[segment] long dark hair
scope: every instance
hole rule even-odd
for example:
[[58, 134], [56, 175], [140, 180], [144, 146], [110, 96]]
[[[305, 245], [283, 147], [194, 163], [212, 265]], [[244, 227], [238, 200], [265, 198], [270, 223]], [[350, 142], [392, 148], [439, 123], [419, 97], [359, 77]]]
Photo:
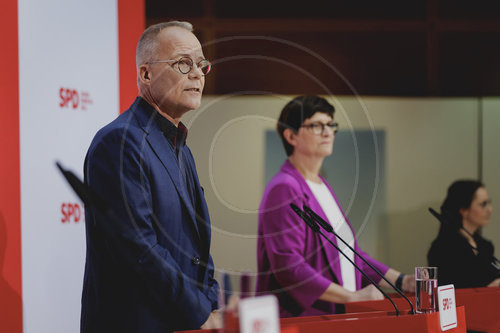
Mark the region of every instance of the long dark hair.
[[457, 180], [448, 189], [446, 198], [441, 206], [441, 214], [447, 223], [441, 225], [440, 233], [447, 231], [458, 231], [462, 226], [462, 216], [460, 213], [460, 209], [466, 209], [470, 207], [475, 194], [478, 189], [485, 186], [482, 182], [475, 180]]

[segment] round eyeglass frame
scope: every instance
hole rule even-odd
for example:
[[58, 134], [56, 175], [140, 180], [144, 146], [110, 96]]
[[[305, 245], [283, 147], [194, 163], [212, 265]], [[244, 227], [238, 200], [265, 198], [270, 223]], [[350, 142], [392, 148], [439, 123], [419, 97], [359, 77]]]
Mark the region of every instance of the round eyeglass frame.
[[[177, 65], [178, 71], [182, 74], [187, 74], [191, 72], [194, 66], [195, 62], [191, 58], [187, 57], [182, 57], [178, 59], [164, 60], [160, 60], [150, 61], [146, 64], [165, 63], [173, 63], [172, 66]], [[201, 71], [203, 76], [206, 76], [211, 70], [212, 65], [210, 61], [206, 59], [203, 59], [196, 63], [196, 67]], [[207, 68], [205, 72], [203, 68]], [[185, 65], [188, 68], [184, 68]]]

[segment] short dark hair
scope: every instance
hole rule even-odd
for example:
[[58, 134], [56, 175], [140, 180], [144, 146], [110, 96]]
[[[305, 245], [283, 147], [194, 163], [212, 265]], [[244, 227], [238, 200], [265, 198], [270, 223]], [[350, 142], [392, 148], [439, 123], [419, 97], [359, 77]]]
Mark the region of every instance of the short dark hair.
[[278, 121], [277, 128], [278, 133], [281, 139], [287, 154], [289, 157], [293, 152], [294, 147], [288, 143], [283, 134], [285, 129], [290, 128], [296, 133], [305, 120], [312, 117], [315, 113], [319, 112], [327, 114], [333, 118], [335, 108], [322, 97], [314, 96], [298, 96], [288, 102], [282, 110]]
[[480, 187], [485, 187], [482, 182], [475, 180], [457, 180], [448, 187], [447, 196], [441, 206], [441, 213], [447, 223], [441, 226], [440, 232], [445, 229], [458, 230], [462, 227], [462, 216], [460, 213], [460, 209], [466, 209], [470, 207], [476, 192]]

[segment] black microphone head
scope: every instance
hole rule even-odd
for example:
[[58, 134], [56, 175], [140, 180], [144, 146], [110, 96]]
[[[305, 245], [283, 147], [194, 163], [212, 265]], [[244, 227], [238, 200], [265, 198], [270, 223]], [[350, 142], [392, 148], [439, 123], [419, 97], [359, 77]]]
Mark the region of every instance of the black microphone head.
[[299, 207], [293, 203], [290, 203], [290, 207], [297, 213], [299, 213], [301, 211]]
[[60, 172], [64, 174], [66, 170], [63, 168], [59, 161], [56, 161], [55, 163], [58, 168], [60, 171]]
[[83, 184], [78, 178], [77, 176], [72, 173], [72, 172], [65, 169], [60, 162], [56, 161], [56, 165], [58, 169], [59, 169], [63, 176], [74, 191], [82, 201], [86, 204], [88, 204], [88, 194]]
[[303, 211], [296, 205], [294, 203], [290, 203], [290, 206], [295, 212], [313, 231], [318, 232], [320, 231], [320, 229], [318, 225]]
[[303, 207], [304, 211], [310, 216], [312, 220], [316, 222], [326, 231], [331, 233], [332, 231], [333, 233], [333, 227], [326, 221], [322, 218], [310, 208], [304, 204]]
[[73, 190], [83, 202], [86, 205], [98, 207], [97, 208], [102, 211], [105, 211], [108, 207], [105, 201], [86, 184], [79, 179], [72, 171], [67, 170], [56, 160], [56, 165], [66, 180]]
[[446, 220], [444, 219], [442, 215], [441, 215], [436, 211], [432, 208], [430, 206], [428, 209], [431, 214], [437, 219], [438, 219], [439, 222], [443, 224], [446, 224]]

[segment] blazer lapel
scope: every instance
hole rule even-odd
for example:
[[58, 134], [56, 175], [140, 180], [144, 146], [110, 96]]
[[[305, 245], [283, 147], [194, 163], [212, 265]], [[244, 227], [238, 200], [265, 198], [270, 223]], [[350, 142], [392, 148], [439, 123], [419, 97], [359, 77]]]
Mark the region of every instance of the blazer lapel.
[[181, 171], [177, 163], [177, 157], [174, 151], [169, 147], [165, 137], [155, 121], [156, 112], [153, 107], [140, 97], [138, 97], [131, 108], [138, 123], [141, 126], [145, 133], [145, 138], [149, 145], [164, 167], [173, 183], [180, 198], [185, 207], [193, 226], [198, 241], [200, 240], [200, 236], [195, 216], [195, 210], [185, 191], [181, 183]]
[[172, 149], [165, 149], [165, 145], [167, 145], [166, 139], [161, 131], [157, 128], [153, 127], [146, 139], [157, 156], [167, 171], [179, 195], [189, 214], [190, 220], [191, 220], [199, 240], [200, 236], [195, 216], [195, 209], [192, 203], [188, 198], [188, 194], [184, 191], [185, 187], [181, 182], [181, 172], [176, 161], [177, 157]]
[[[315, 212], [324, 219], [327, 220], [326, 216], [319, 203], [314, 196], [302, 175], [297, 171], [291, 163], [287, 160], [283, 166], [282, 171], [289, 173], [298, 181], [306, 198], [308, 206]], [[332, 245], [325, 239], [320, 234], [315, 235], [319, 237], [320, 243], [322, 247], [322, 251], [329, 265], [331, 274], [338, 284], [342, 285], [342, 278], [341, 274], [337, 274], [334, 272], [341, 272], [340, 263], [338, 251], [331, 251]], [[329, 233], [324, 234], [336, 245], [338, 245], [336, 237]], [[327, 181], [323, 179], [323, 181]]]

